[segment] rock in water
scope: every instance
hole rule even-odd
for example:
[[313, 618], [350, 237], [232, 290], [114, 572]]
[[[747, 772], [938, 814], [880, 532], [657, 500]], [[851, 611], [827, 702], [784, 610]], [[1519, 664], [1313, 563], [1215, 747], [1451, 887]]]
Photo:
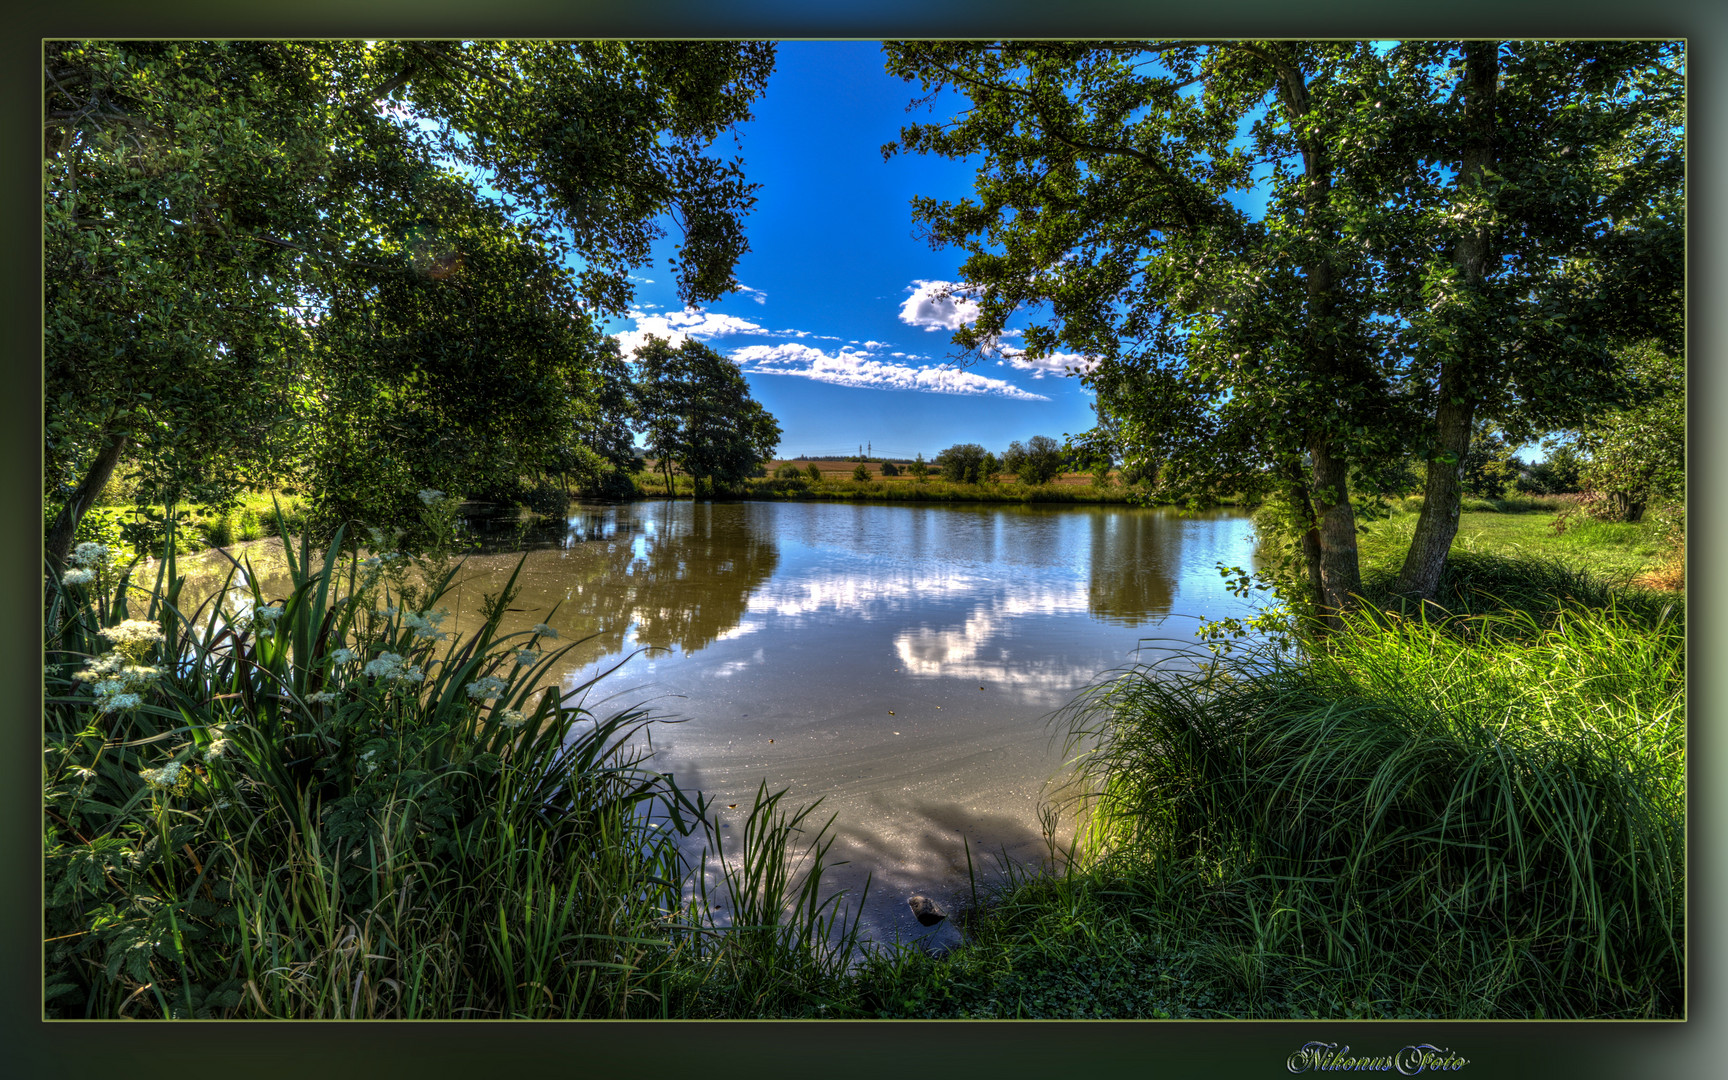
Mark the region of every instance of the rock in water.
[[936, 902], [926, 897], [919, 895], [914, 895], [908, 899], [907, 903], [912, 912], [922, 926], [928, 927], [933, 926], [942, 921], [946, 918], [946, 914]]

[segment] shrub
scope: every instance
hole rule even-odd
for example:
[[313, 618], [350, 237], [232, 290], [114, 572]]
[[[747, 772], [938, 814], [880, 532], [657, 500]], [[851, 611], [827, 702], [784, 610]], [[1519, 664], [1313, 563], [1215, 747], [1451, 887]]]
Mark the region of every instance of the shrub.
[[784, 463], [777, 468], [774, 474], [775, 479], [788, 480], [803, 479], [805, 475], [804, 471], [794, 464]]
[[855, 481], [863, 482], [871, 479], [871, 473], [867, 464], [861, 462], [857, 463], [852, 471], [851, 477]]
[[815, 462], [811, 462], [807, 467], [807, 471], [810, 481], [814, 483], [821, 480], [821, 471]]
[[896, 477], [901, 473], [899, 468], [893, 461], [884, 460], [881, 465], [880, 474], [884, 477]]

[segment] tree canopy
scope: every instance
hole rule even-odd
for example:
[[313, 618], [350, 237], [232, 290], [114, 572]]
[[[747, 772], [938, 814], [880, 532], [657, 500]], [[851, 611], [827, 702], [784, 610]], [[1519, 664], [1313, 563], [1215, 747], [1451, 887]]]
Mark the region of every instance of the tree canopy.
[[736, 365], [697, 340], [687, 339], [675, 349], [664, 339], [652, 336], [635, 353], [637, 367], [636, 406], [645, 433], [648, 452], [655, 457], [666, 478], [668, 492], [672, 491], [672, 471], [675, 466], [694, 478], [693, 495], [706, 482], [709, 490], [734, 485], [750, 476], [771, 458], [781, 436], [777, 421], [749, 395], [748, 383]]
[[681, 299], [694, 304], [729, 292], [753, 195], [738, 163], [711, 154], [709, 144], [748, 114], [773, 65], [773, 45], [759, 42], [98, 42], [53, 42], [44, 47], [46, 501], [64, 507], [49, 537], [49, 553], [63, 556], [78, 520], [123, 455], [142, 476], [141, 498], [216, 497], [290, 469], [330, 496], [332, 513], [359, 512], [380, 479], [415, 487], [478, 482], [492, 470], [532, 465], [563, 469], [620, 457], [615, 424], [579, 404], [618, 382], [596, 321], [629, 307], [629, 276], [670, 224], [682, 233], [673, 266]]
[[[1100, 420], [1125, 467], [1175, 497], [1276, 491], [1294, 508], [1311, 586], [1324, 608], [1346, 608], [1359, 584], [1351, 490], [1387, 485], [1412, 451], [1430, 463], [1428, 498], [1405, 585], [1430, 593], [1457, 519], [1459, 467], [1477, 414], [1518, 435], [1560, 423], [1620, 394], [1612, 343], [1678, 321], [1681, 50], [1677, 43], [1241, 42], [1103, 42], [896, 42], [885, 46], [889, 72], [966, 100], [952, 119], [907, 126], [884, 155], [906, 150], [979, 161], [975, 199], [914, 198], [913, 218], [934, 245], [963, 249], [962, 278], [981, 315], [953, 336], [962, 349], [989, 354], [1020, 315], [1029, 356], [1073, 350], [1097, 361], [1085, 379], [1098, 393]], [[1244, 211], [1258, 192], [1266, 197], [1263, 213]]]

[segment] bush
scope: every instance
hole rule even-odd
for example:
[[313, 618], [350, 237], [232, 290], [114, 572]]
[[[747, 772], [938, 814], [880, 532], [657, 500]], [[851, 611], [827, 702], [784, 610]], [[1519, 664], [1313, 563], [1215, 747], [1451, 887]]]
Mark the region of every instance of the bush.
[[893, 461], [884, 460], [881, 465], [880, 474], [884, 477], [896, 477], [901, 473], [899, 468]]
[[784, 463], [775, 470], [774, 479], [789, 480], [803, 479], [805, 475], [804, 471], [792, 463]]
[[821, 480], [821, 471], [815, 462], [811, 462], [807, 467], [807, 471], [809, 478], [812, 483], [817, 482]]
[[871, 473], [867, 464], [859, 462], [852, 471], [851, 477], [855, 481], [863, 482], [871, 480]]

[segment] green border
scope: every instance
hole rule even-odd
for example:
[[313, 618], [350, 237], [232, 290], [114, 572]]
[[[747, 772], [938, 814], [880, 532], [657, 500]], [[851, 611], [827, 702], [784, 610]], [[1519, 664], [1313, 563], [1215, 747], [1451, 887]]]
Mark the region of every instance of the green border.
[[[804, 1075], [880, 1074], [884, 1069], [1000, 1075], [1279, 1076], [1288, 1053], [1311, 1039], [1346, 1042], [1365, 1054], [1423, 1041], [1451, 1047], [1473, 1061], [1461, 1076], [1708, 1076], [1728, 1054], [1721, 957], [1723, 801], [1714, 785], [1692, 782], [1691, 896], [1688, 1023], [1387, 1023], [683, 1024], [643, 1032], [618, 1024], [499, 1026], [215, 1023], [195, 1027], [37, 1022], [39, 892], [36, 797], [38, 520], [30, 500], [40, 468], [39, 178], [33, 158], [39, 114], [39, 40], [45, 36], [771, 36], [776, 38], [998, 36], [1313, 36], [1528, 35], [1687, 37], [1692, 49], [1692, 191], [1714, 192], [1724, 174], [1724, 51], [1728, 19], [1719, 0], [1558, 0], [1518, 4], [1489, 0], [1391, 9], [1381, 0], [1299, 5], [1273, 0], [1151, 6], [1140, 0], [864, 5], [818, 11], [808, 1], [726, 5], [668, 0], [462, 3], [445, 0], [312, 0], [284, 8], [189, 0], [150, 5], [90, 1], [47, 4], [11, 18], [3, 49], [6, 202], [0, 280], [7, 305], [4, 445], [14, 466], [0, 471], [9, 516], [0, 532], [0, 687], [7, 687], [0, 770], [0, 897], [0, 1048], [9, 1076], [186, 1075], [208, 1070], [331, 1075], [422, 1073], [485, 1077], [536, 1065], [561, 1074], [693, 1072], [706, 1075], [787, 1070]], [[1723, 447], [1715, 418], [1728, 411], [1728, 383], [1719, 376], [1725, 327], [1717, 314], [1723, 218], [1702, 199], [1691, 216], [1692, 484], [1705, 496], [1690, 528], [1694, 552], [1715, 552], [1725, 536], [1717, 493]], [[1722, 656], [1722, 575], [1693, 554], [1691, 716], [1717, 716], [1723, 664], [1695, 660]], [[1722, 775], [1723, 743], [1696, 721], [1691, 759], [1698, 776]]]

